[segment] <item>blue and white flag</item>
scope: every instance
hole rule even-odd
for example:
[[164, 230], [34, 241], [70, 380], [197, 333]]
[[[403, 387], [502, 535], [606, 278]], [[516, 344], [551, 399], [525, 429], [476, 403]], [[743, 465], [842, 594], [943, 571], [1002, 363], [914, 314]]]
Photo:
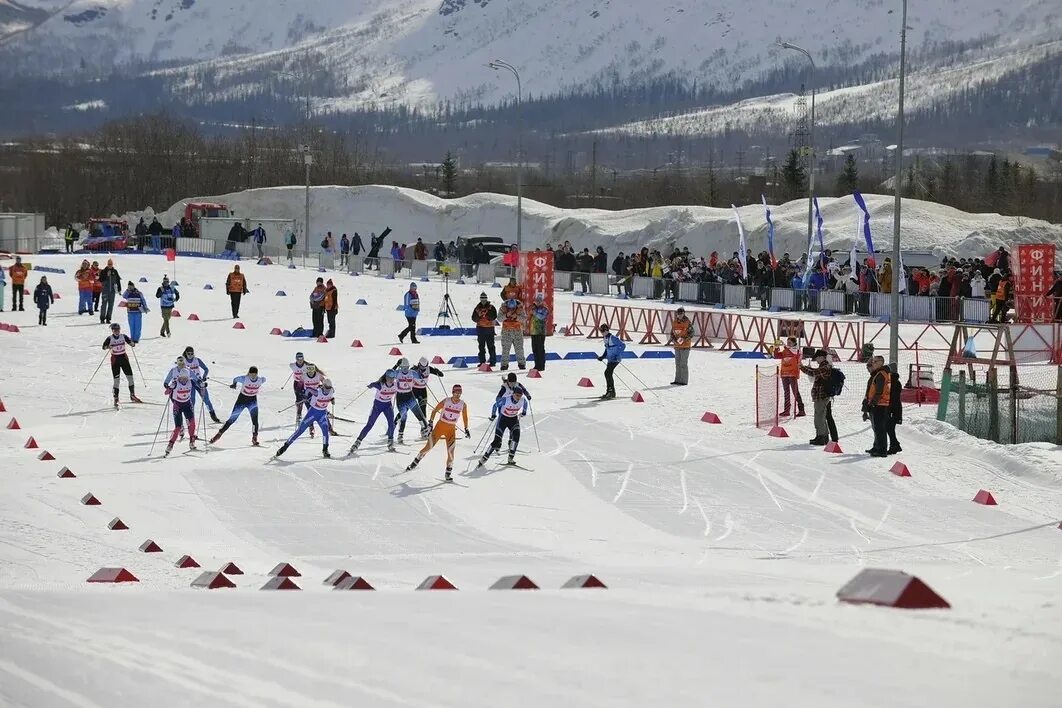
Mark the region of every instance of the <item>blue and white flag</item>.
[[868, 254], [868, 265], [872, 268], [876, 268], [876, 262], [874, 256], [875, 251], [873, 245], [870, 222], [870, 215], [862, 194], [858, 190], [852, 193], [857, 205], [863, 212], [863, 232]]
[[765, 196], [761, 194], [761, 199], [766, 212], [766, 219], [768, 227], [767, 237], [768, 251], [772, 269], [777, 268], [777, 261], [774, 250], [774, 240], [775, 228], [771, 216], [771, 211]]
[[817, 262], [820, 271], [823, 267], [822, 259], [824, 251], [823, 246], [823, 221], [816, 197], [813, 199], [816, 223], [816, 230], [820, 247], [820, 253], [818, 258], [813, 261], [812, 258], [814, 239], [809, 235], [808, 247], [806, 257], [806, 266], [803, 281], [806, 288], [810, 279], [812, 270]]
[[735, 216], [739, 233], [739, 257], [742, 270], [742, 276], [747, 284], [748, 282], [747, 251], [745, 234], [737, 207], [732, 204], [732, 206]]

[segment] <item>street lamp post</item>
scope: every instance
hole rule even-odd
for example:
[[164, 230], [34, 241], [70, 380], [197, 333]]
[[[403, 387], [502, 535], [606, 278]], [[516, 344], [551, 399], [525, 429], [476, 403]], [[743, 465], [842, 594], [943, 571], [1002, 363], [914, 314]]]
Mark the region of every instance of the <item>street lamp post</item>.
[[517, 192], [517, 250], [522, 252], [522, 184], [523, 162], [523, 136], [522, 87], [519, 73], [515, 67], [504, 61], [496, 59], [487, 65], [496, 71], [504, 69], [510, 71], [515, 77], [517, 84], [518, 137], [518, 143]]
[[809, 169], [808, 236], [808, 243], [811, 244], [814, 235], [813, 222], [815, 187], [816, 156], [815, 147], [815, 112], [816, 88], [814, 82], [816, 66], [812, 56], [807, 50], [787, 42], [776, 44], [783, 49], [796, 51], [804, 55], [810, 63], [811, 67], [808, 83], [811, 88], [812, 95], [811, 100], [811, 116], [809, 142], [810, 142]]
[[318, 74], [327, 73], [323, 70], [309, 72], [302, 77], [283, 71], [275, 71], [274, 74], [287, 77], [296, 81], [303, 81], [305, 100], [306, 142], [298, 148], [303, 156], [305, 168], [305, 199], [304, 230], [304, 259], [308, 259], [309, 255], [310, 231], [310, 189], [311, 183], [310, 170], [313, 163], [311, 140], [311, 111], [309, 78]]
[[896, 155], [896, 172], [894, 188], [895, 197], [892, 260], [892, 282], [890, 302], [890, 314], [889, 359], [893, 376], [899, 376], [898, 363], [900, 307], [899, 279], [904, 276], [900, 264], [900, 243], [902, 196], [902, 184], [903, 162], [905, 81], [906, 59], [906, 41], [908, 1], [902, 0], [901, 45], [897, 126], [898, 135]]

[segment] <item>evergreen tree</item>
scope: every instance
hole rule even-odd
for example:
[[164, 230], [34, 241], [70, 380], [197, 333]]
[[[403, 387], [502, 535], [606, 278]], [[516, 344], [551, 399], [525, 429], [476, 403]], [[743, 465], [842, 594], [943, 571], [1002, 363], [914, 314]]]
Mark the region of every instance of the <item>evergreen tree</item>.
[[999, 168], [999, 164], [995, 155], [993, 155], [989, 163], [985, 181], [986, 203], [994, 208], [997, 203], [1000, 196], [1001, 186], [1001, 181]]
[[854, 193], [858, 187], [858, 171], [855, 159], [853, 154], [849, 153], [846, 157], [842, 173], [838, 176], [836, 184], [837, 191], [843, 195]]
[[798, 150], [792, 149], [789, 153], [783, 166], [782, 171], [783, 188], [787, 199], [795, 199], [807, 193], [807, 172]]
[[450, 197], [454, 196], [456, 183], [457, 171], [457, 160], [450, 151], [448, 151], [442, 164], [442, 179], [444, 195], [442, 196]]

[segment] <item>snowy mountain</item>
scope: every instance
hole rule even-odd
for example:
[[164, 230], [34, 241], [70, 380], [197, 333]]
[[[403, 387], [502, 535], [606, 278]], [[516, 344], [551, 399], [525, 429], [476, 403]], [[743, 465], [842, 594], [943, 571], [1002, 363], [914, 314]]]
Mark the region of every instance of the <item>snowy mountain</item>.
[[[68, 74], [130, 66], [185, 87], [206, 72], [225, 79], [224, 89], [205, 87], [199, 101], [221, 100], [261, 88], [264, 73], [281, 70], [301, 75], [313, 68], [329, 72], [332, 82], [313, 98], [317, 108], [338, 110], [406, 104], [427, 106], [439, 101], [495, 103], [512, 97], [514, 83], [509, 73], [499, 75], [485, 66], [492, 58], [502, 57], [520, 69], [525, 93], [537, 96], [638, 82], [671, 75], [702, 85], [734, 90], [789, 62], [803, 68], [803, 58], [772, 45], [787, 39], [811, 49], [822, 76], [841, 81], [847, 68], [887, 59], [898, 51], [899, 4], [872, 0], [830, 0], [811, 9], [807, 2], [755, 0], [669, 0], [663, 4], [609, 0], [315, 0], [312, 4], [279, 0], [0, 0], [0, 23], [6, 75]], [[911, 53], [927, 62], [944, 55], [946, 64], [965, 65], [1060, 39], [1062, 13], [1054, 0], [941, 0], [913, 5], [909, 20]]]

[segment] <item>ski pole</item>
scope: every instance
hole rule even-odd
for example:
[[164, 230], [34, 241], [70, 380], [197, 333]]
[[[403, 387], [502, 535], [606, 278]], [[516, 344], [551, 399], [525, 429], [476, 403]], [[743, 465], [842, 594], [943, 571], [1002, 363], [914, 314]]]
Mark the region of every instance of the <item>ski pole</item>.
[[103, 364], [106, 359], [109, 352], [105, 351], [104, 355], [99, 364], [97, 368], [94, 372], [83, 390], [86, 391], [91, 384], [99, 370], [101, 369]]
[[290, 381], [292, 377], [293, 373], [289, 373], [289, 375], [283, 384], [282, 383], [281, 389], [286, 388], [288, 381]]
[[345, 410], [362, 396], [370, 389], [366, 387], [361, 393], [346, 404], [345, 404], [341, 410]]
[[[624, 369], [628, 373], [636, 380], [640, 383], [645, 390], [651, 390], [644, 381], [643, 381], [621, 361], [620, 364]], [[655, 391], [653, 391], [654, 395], [657, 395]]]
[[483, 443], [491, 429], [490, 425], [486, 426], [483, 435], [477, 443], [473, 451], [474, 453], [478, 452], [480, 447]]
[[278, 414], [286, 411], [296, 406], [306, 403], [308, 399], [303, 399], [277, 411]]
[[537, 431], [537, 426], [535, 422], [534, 413], [533, 408], [528, 407], [530, 408], [533, 431], [535, 435], [536, 443], [537, 449], [538, 447], [538, 452], [541, 452], [541, 447], [539, 441], [539, 437]]
[[130, 351], [132, 351], [133, 357], [137, 367], [139, 373], [141, 377], [142, 383], [146, 390], [146, 381], [144, 377], [137, 357], [135, 353], [135, 347], [130, 347]]
[[164, 404], [162, 415], [150, 449], [149, 450], [149, 457], [151, 456], [154, 446], [157, 441], [157, 437], [160, 431], [166, 415], [169, 411], [173, 400], [168, 398], [166, 406]]

